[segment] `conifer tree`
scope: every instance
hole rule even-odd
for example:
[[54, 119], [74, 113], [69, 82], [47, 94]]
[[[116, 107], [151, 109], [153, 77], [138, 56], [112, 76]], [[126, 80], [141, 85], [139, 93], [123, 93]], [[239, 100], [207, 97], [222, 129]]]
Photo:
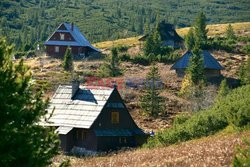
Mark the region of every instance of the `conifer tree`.
[[187, 49], [191, 51], [192, 50], [193, 50], [195, 43], [194, 31], [193, 28], [190, 28], [189, 32], [188, 33], [185, 38], [185, 44]]
[[0, 166], [5, 167], [9, 166], [30, 167], [41, 167], [49, 165], [51, 162], [51, 158], [57, 154], [59, 145], [58, 136], [49, 128], [39, 126], [39, 123], [45, 115], [48, 101], [42, 101], [42, 92], [38, 93], [34, 93], [34, 88], [32, 82], [32, 77], [28, 68], [24, 65], [22, 60], [16, 65], [13, 64], [12, 59], [12, 47], [8, 46], [7, 45], [5, 40], [0, 40], [0, 106]]
[[196, 42], [200, 44], [202, 50], [203, 49], [206, 47], [207, 41], [207, 34], [208, 30], [206, 28], [206, 17], [204, 13], [203, 12], [196, 18], [195, 22], [194, 27]]
[[98, 70], [99, 76], [104, 77], [110, 77], [108, 76], [114, 77], [118, 76], [122, 74], [121, 70], [119, 68], [119, 58], [117, 48], [112, 48], [111, 51], [111, 56], [106, 58], [105, 62], [101, 65], [99, 72]]
[[250, 56], [248, 56], [247, 61], [247, 62], [242, 64], [240, 68], [239, 75], [241, 82], [242, 85], [249, 84], [250, 84]]
[[216, 100], [217, 101], [218, 101], [224, 97], [228, 94], [230, 90], [227, 84], [227, 82], [225, 78], [223, 81], [222, 79], [222, 81], [219, 88], [218, 94]]
[[66, 50], [64, 57], [64, 60], [62, 65], [64, 69], [64, 70], [69, 71], [73, 71], [74, 68], [73, 63], [73, 57], [71, 53], [71, 49], [68, 47]]
[[236, 38], [236, 37], [235, 33], [231, 24], [229, 24], [226, 30], [226, 38], [229, 40], [235, 40]]
[[147, 80], [145, 94], [140, 97], [140, 105], [142, 109], [146, 115], [156, 117], [161, 113], [163, 113], [165, 108], [164, 105], [164, 99], [161, 95], [160, 97], [160, 90], [162, 87], [163, 86], [160, 77], [158, 69], [158, 67], [154, 64], [151, 68], [150, 72], [147, 75]]
[[192, 52], [192, 55], [189, 61], [189, 63], [188, 67], [186, 71], [187, 75], [190, 75], [190, 78], [193, 84], [196, 85], [203, 83], [204, 83], [205, 80], [204, 71], [203, 59], [201, 51], [197, 43]]

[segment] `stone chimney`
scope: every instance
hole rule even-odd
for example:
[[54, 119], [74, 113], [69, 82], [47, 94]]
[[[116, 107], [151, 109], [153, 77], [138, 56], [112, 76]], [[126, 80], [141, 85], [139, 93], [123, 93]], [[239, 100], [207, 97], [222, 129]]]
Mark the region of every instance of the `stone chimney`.
[[73, 98], [77, 92], [79, 88], [80, 84], [81, 83], [77, 80], [73, 80], [72, 83], [72, 92], [71, 99], [73, 99]]
[[71, 26], [71, 31], [74, 31], [74, 23], [72, 21]]

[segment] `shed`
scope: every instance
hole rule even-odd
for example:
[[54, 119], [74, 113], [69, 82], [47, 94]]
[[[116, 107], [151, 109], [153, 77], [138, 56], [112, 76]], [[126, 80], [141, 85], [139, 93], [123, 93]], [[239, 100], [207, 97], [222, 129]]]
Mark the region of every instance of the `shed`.
[[[175, 29], [175, 26], [164, 21], [163, 21], [158, 24], [158, 31], [159, 31], [163, 46], [167, 46], [175, 48], [183, 48], [184, 46], [184, 41], [178, 34]], [[144, 35], [137, 40], [141, 41], [145, 41], [148, 38], [149, 34], [146, 34]]]
[[[207, 77], [220, 76], [221, 74], [221, 70], [225, 69], [220, 65], [220, 64], [213, 56], [211, 53], [205, 50], [203, 50], [202, 53], [204, 66], [205, 70], [205, 74]], [[182, 77], [185, 75], [185, 71], [188, 66], [190, 59], [191, 58], [193, 54], [191, 51], [187, 51], [171, 68], [172, 69], [173, 69], [176, 71], [177, 75]]]
[[50, 102], [48, 110], [48, 122], [44, 123], [44, 126], [49, 126], [56, 127], [61, 141], [61, 147], [63, 151], [68, 152], [75, 146], [87, 149], [87, 150], [104, 151], [116, 149], [122, 147], [134, 147], [140, 145], [145, 141], [147, 136], [136, 124], [129, 113], [116, 87], [112, 88], [108, 87], [80, 86], [76, 82], [71, 85], [61, 85], [59, 86]]

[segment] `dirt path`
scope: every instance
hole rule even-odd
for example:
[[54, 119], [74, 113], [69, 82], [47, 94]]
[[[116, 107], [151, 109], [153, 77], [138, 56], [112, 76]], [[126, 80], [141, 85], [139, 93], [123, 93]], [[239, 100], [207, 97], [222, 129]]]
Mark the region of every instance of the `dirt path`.
[[234, 156], [235, 147], [241, 143], [244, 137], [250, 139], [250, 131], [240, 133], [223, 135], [217, 135], [187, 142], [177, 145], [162, 148], [146, 149], [141, 149], [133, 151], [128, 151], [111, 155], [110, 156], [81, 159], [82, 158], [71, 158], [71, 165], [74, 167], [78, 167], [82, 166], [87, 167], [142, 167], [155, 166], [159, 167], [172, 166], [180, 167], [191, 166], [209, 166], [213, 167], [224, 166], [231, 166], [233, 156]]

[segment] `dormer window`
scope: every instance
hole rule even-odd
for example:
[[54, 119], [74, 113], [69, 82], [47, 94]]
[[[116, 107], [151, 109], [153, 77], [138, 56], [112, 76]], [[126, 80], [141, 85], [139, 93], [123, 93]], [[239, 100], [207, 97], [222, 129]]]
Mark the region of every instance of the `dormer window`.
[[60, 40], [64, 40], [65, 38], [65, 34], [60, 34]]

